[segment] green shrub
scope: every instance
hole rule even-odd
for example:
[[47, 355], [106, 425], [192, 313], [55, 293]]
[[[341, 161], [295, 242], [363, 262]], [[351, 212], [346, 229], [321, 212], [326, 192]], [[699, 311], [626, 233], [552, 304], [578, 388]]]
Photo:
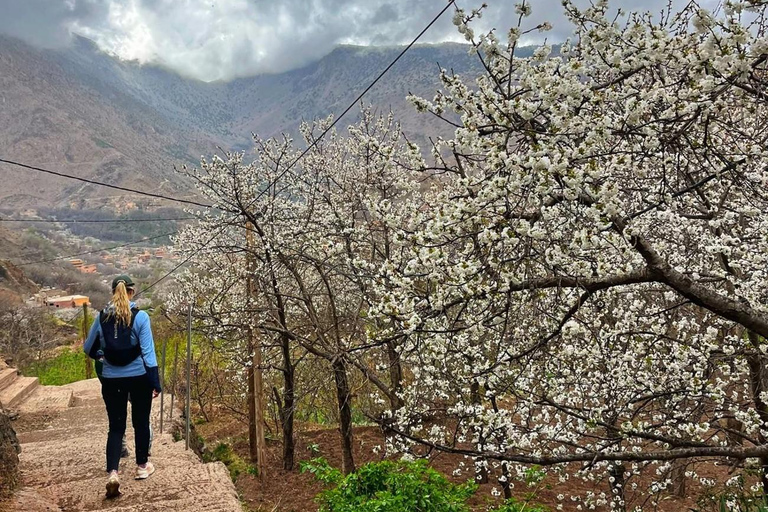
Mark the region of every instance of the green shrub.
[[77, 348], [65, 348], [58, 355], [50, 359], [32, 363], [27, 367], [23, 369], [22, 373], [27, 376], [38, 377], [41, 385], [50, 385], [59, 386], [86, 379], [86, 356], [82, 350]]
[[235, 453], [229, 444], [221, 442], [214, 449], [210, 454], [205, 454], [203, 458], [204, 462], [219, 461], [225, 464], [229, 471], [232, 480], [235, 481], [240, 474], [245, 473], [254, 473], [252, 467], [243, 460], [240, 456]]
[[512, 498], [500, 506], [492, 509], [488, 512], [550, 512], [549, 508], [543, 505], [529, 501], [518, 500], [514, 498]]
[[345, 476], [322, 459], [315, 459], [301, 464], [301, 472], [312, 472], [322, 483], [334, 486], [318, 495], [317, 500], [320, 504], [320, 512], [470, 512], [466, 501], [477, 491], [477, 485], [471, 482], [459, 485], [450, 483], [442, 474], [428, 466], [426, 461], [406, 462], [385, 461], [366, 464], [353, 473]]

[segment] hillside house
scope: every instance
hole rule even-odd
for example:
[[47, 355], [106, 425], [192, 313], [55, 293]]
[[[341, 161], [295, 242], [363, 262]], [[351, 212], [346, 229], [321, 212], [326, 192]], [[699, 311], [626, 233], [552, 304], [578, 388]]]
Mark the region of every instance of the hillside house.
[[61, 296], [66, 295], [68, 291], [54, 288], [44, 287], [39, 290], [38, 292], [33, 295], [26, 301], [27, 305], [32, 306], [42, 307], [47, 305], [47, 301], [49, 298]]
[[77, 308], [81, 307], [85, 304], [90, 305], [89, 297], [80, 295], [72, 295], [66, 296], [53, 297], [46, 299], [46, 304], [50, 307], [61, 309], [72, 308]]

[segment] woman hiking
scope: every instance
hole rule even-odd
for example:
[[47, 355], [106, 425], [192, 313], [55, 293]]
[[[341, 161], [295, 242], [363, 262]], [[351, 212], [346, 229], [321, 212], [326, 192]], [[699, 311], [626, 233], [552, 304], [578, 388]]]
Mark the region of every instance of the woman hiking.
[[107, 498], [119, 497], [119, 464], [122, 447], [122, 440], [126, 429], [128, 395], [132, 402], [132, 424], [135, 432], [136, 480], [146, 479], [156, 470], [148, 458], [150, 435], [150, 415], [152, 399], [158, 396], [161, 390], [149, 314], [139, 310], [131, 300], [135, 292], [135, 285], [128, 275], [119, 275], [112, 282], [112, 300], [93, 323], [84, 345], [84, 351], [92, 358], [102, 363], [101, 374], [102, 394], [108, 415], [109, 427], [106, 449], [106, 469], [109, 474], [106, 489]]

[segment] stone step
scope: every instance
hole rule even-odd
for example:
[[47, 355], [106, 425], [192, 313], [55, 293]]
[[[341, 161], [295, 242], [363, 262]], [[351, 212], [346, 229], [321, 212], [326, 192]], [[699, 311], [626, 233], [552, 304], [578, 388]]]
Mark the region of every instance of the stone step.
[[0, 392], [7, 387], [17, 378], [18, 374], [16, 369], [12, 368], [0, 370]]
[[19, 376], [8, 386], [0, 392], [0, 403], [6, 408], [13, 409], [20, 405], [24, 399], [28, 397], [38, 386], [38, 378], [34, 377], [25, 377]]
[[18, 408], [18, 411], [22, 414], [31, 414], [47, 412], [55, 412], [67, 409], [73, 405], [74, 401], [74, 395], [73, 390], [55, 386], [38, 386]]
[[[159, 434], [158, 402], [153, 403], [152, 425], [155, 430], [151, 458], [158, 471], [147, 480], [134, 481], [135, 457], [121, 460], [121, 498], [105, 501], [105, 446], [108, 428], [106, 410], [100, 395], [100, 382], [93, 380], [66, 386], [55, 392], [42, 386], [23, 402], [21, 407], [37, 410], [43, 404], [62, 404], [67, 402], [68, 392], [74, 393], [73, 406], [37, 415], [21, 412], [19, 424], [24, 424], [25, 416], [30, 419], [18, 437], [21, 443], [20, 468], [24, 488], [17, 495], [12, 512], [83, 512], [101, 510], [116, 512], [242, 512], [237, 492], [224, 465], [219, 462], [203, 464], [192, 451], [185, 451], [183, 442], [175, 442], [169, 433]], [[134, 453], [134, 433], [129, 418], [126, 441]]]
[[[100, 466], [97, 471], [89, 467], [89, 472], [81, 479], [63, 482], [54, 480], [43, 484], [46, 494], [59, 498], [59, 505], [66, 510], [80, 511], [103, 510], [112, 510], [213, 511], [225, 510], [234, 512], [241, 509], [226, 468], [220, 463], [202, 464], [198, 463], [193, 465], [188, 463], [181, 467], [167, 467], [156, 461], [156, 472], [147, 480], [137, 481], [133, 479], [135, 466], [131, 464], [120, 475], [120, 487], [123, 494], [119, 500], [104, 500], [104, 491], [107, 475]], [[41, 485], [41, 481], [34, 484]]]

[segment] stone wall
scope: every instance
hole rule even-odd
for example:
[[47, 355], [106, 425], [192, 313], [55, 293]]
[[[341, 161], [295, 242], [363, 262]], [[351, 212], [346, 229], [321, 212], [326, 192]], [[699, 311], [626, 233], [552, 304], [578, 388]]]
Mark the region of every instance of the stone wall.
[[20, 448], [15, 431], [13, 430], [9, 416], [0, 408], [0, 499], [7, 498], [18, 483], [18, 468]]

